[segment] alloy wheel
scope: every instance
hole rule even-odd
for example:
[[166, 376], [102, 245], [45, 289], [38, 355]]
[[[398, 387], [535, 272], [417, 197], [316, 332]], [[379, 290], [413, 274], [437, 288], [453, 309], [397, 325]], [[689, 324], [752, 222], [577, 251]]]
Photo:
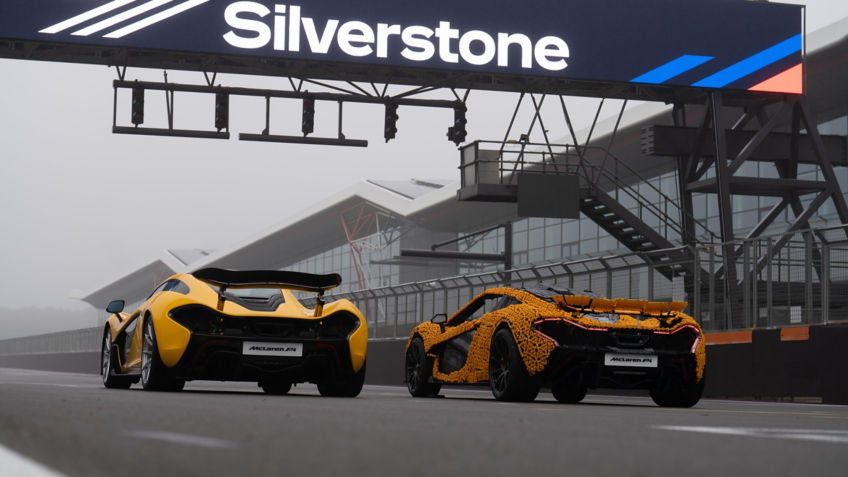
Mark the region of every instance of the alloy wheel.
[[111, 337], [108, 330], [104, 337], [103, 344], [101, 364], [101, 373], [104, 383], [108, 378], [111, 371]]
[[497, 391], [502, 392], [506, 390], [510, 372], [509, 367], [509, 351], [505, 342], [501, 339], [496, 339], [490, 355], [490, 370], [494, 387]]
[[406, 376], [407, 382], [412, 392], [418, 391], [418, 387], [420, 386], [420, 382], [423, 364], [420, 348], [417, 346], [411, 346], [407, 357]]
[[145, 383], [149, 381], [153, 358], [153, 346], [155, 346], [153, 334], [152, 321], [147, 320], [144, 329], [142, 347], [142, 381]]

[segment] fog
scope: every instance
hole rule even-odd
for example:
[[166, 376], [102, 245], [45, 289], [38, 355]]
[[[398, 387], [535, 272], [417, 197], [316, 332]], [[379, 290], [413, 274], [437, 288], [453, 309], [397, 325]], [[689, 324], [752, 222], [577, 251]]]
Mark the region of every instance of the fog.
[[[236, 139], [238, 132], [261, 132], [264, 127], [264, 105], [261, 99], [233, 97], [230, 108], [231, 141], [115, 135], [111, 131], [114, 70], [107, 67], [0, 59], [0, 273], [0, 333], [0, 339], [29, 333], [92, 326], [96, 315], [93, 309], [70, 296], [90, 292], [158, 257], [165, 248], [225, 249], [235, 242], [265, 230], [307, 206], [363, 179], [406, 180], [413, 177], [458, 180], [459, 152], [445, 137], [453, 111], [400, 106], [397, 139], [384, 143], [382, 106], [345, 104], [344, 132], [348, 138], [369, 140], [369, 148], [354, 148], [242, 142]], [[503, 138], [518, 94], [471, 92], [468, 102], [468, 140]], [[214, 101], [211, 95], [176, 95], [176, 128], [212, 129]], [[807, 2], [808, 31], [848, 15], [848, 3], [841, 0], [812, 0]], [[298, 135], [300, 128], [300, 101], [280, 100], [273, 103], [272, 133]], [[218, 75], [217, 84], [290, 89], [287, 79]], [[334, 136], [336, 129], [336, 105], [317, 102], [315, 136]], [[147, 93], [145, 126], [165, 127], [165, 101], [163, 93]], [[577, 129], [590, 124], [598, 100], [569, 98], [568, 103]], [[551, 140], [567, 135], [560, 107], [549, 100], [543, 112]], [[129, 69], [127, 79], [163, 80], [162, 70]], [[168, 71], [168, 81], [203, 84], [202, 74]], [[129, 92], [119, 98], [118, 122], [129, 125]], [[526, 101], [512, 138], [528, 128], [532, 115]], [[29, 328], [20, 324], [22, 307], [40, 307]], [[618, 106], [609, 101], [601, 117], [616, 114]], [[454, 99], [450, 92], [438, 92], [425, 97]], [[543, 139], [537, 127], [532, 139]]]

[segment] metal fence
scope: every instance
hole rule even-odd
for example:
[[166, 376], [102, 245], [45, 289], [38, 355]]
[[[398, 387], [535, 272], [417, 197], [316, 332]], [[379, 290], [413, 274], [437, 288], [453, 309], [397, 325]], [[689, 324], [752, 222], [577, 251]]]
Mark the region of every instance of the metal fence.
[[848, 226], [804, 231], [708, 246], [681, 247], [689, 258], [685, 261], [669, 262], [655, 260], [663, 251], [631, 253], [525, 267], [512, 270], [436, 279], [414, 283], [329, 295], [328, 300], [347, 298], [357, 304], [366, 316], [371, 338], [405, 338], [415, 325], [439, 313], [451, 314], [473, 297], [487, 289], [508, 283], [517, 287], [547, 282], [570, 288], [575, 293], [589, 291], [609, 297], [689, 301], [687, 312], [700, 321], [706, 332], [823, 323], [848, 319]]
[[[354, 302], [366, 316], [371, 339], [405, 338], [415, 325], [440, 313], [452, 313], [472, 298], [487, 289], [508, 283], [517, 287], [547, 282], [570, 288], [575, 293], [589, 291], [609, 297], [659, 300], [685, 300], [690, 303], [685, 311], [700, 321], [705, 331], [717, 331], [823, 323], [848, 320], [848, 224], [716, 245], [680, 248], [688, 253], [686, 261], [660, 262], [655, 258], [663, 252], [631, 253], [526, 267], [511, 270], [444, 278], [359, 291], [326, 295], [327, 300], [346, 298]], [[52, 352], [97, 351], [101, 337], [100, 327], [66, 332], [0, 341], [0, 355]], [[315, 301], [305, 298], [304, 304], [312, 305]]]

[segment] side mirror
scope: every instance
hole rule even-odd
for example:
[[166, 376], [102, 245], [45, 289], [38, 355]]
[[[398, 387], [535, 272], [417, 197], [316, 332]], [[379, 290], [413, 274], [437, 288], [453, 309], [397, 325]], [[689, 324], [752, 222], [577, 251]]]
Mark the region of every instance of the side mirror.
[[125, 300], [115, 300], [110, 302], [106, 308], [106, 311], [111, 314], [116, 314], [122, 312], [124, 308], [125, 304]]
[[439, 313], [441, 314], [436, 314], [430, 321], [435, 324], [441, 324], [439, 325], [446, 323], [447, 319], [447, 315], [444, 313]]

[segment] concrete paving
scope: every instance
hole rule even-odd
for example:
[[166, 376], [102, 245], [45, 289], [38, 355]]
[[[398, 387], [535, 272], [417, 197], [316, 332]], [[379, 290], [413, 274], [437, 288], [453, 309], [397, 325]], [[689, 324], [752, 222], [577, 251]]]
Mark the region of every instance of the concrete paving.
[[[182, 393], [148, 393], [135, 386], [129, 390], [103, 389], [98, 376], [0, 368], [0, 447], [62, 474], [73, 476], [183, 476], [276, 475], [429, 476], [456, 475], [519, 476], [576, 475], [621, 477], [665, 475], [726, 476], [842, 475], [848, 464], [848, 406], [703, 400], [693, 409], [667, 409], [656, 407], [648, 397], [588, 396], [583, 404], [561, 405], [545, 392], [534, 403], [496, 403], [487, 389], [443, 389], [444, 399], [412, 399], [403, 387], [366, 386], [359, 399], [321, 398], [313, 385], [299, 385], [287, 396], [265, 396], [254, 384], [191, 382]], [[0, 476], [13, 467], [0, 451]]]

